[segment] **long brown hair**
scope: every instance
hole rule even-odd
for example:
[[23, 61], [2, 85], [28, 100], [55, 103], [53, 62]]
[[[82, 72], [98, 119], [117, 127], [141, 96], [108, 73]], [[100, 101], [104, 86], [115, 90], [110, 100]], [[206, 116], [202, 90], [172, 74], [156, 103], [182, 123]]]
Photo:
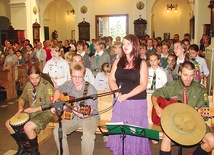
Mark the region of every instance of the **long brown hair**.
[[[126, 39], [131, 42], [131, 43], [133, 47], [133, 48], [130, 54], [130, 57], [133, 57], [132, 62], [133, 60], [133, 69], [138, 70], [140, 70], [140, 65], [142, 60], [139, 55], [140, 45], [140, 44], [139, 40], [137, 36], [132, 34], [129, 34], [123, 38]], [[118, 67], [125, 68], [128, 63], [129, 63], [126, 57], [126, 54], [123, 52], [122, 56], [119, 61], [117, 65]]]

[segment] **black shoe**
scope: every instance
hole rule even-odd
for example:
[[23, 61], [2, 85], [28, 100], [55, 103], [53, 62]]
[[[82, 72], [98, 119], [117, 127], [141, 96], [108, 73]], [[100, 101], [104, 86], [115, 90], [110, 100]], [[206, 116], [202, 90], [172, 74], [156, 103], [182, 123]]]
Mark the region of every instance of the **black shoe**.
[[30, 153], [30, 155], [40, 155], [40, 154], [39, 150], [31, 150]]
[[28, 153], [24, 146], [25, 145], [20, 145], [18, 149], [18, 150], [15, 155], [28, 155]]

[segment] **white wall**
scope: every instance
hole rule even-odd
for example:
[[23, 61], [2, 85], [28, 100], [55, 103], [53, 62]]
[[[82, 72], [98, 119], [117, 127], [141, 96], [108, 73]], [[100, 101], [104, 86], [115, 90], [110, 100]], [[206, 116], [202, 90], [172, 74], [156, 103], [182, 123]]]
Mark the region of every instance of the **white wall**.
[[[144, 2], [145, 6], [143, 10], [138, 10], [136, 7], [136, 3], [140, 0], [109, 0], [107, 1], [99, 0], [41, 0], [0, 0], [0, 14], [7, 17], [7, 18], [11, 19], [12, 24], [15, 29], [24, 29], [26, 37], [32, 40], [32, 26], [36, 18], [41, 27], [40, 32], [41, 40], [44, 40], [44, 26], [50, 26], [50, 34], [55, 29], [58, 31], [60, 40], [64, 40], [71, 37], [71, 30], [75, 30], [76, 39], [78, 39], [78, 23], [82, 22], [84, 17], [90, 24], [90, 38], [95, 38], [95, 15], [125, 14], [129, 14], [129, 33], [134, 33], [134, 20], [138, 19], [140, 14], [142, 18], [147, 19], [147, 33], [152, 37], [152, 17], [154, 12], [154, 28], [156, 36], [163, 36], [163, 33], [168, 32], [172, 33], [177, 33], [181, 36], [189, 30], [189, 22], [190, 16], [188, 13], [192, 11], [191, 6], [193, 9], [193, 13], [195, 16], [195, 39], [192, 41], [197, 44], [201, 38], [202, 32], [202, 24], [210, 24], [210, 11], [208, 8], [209, 0], [195, 0], [195, 4], [186, 2], [193, 2], [193, 0], [183, 0], [181, 5], [179, 0], [141, 0]], [[167, 5], [163, 3], [173, 3], [179, 3], [178, 10], [178, 14], [172, 17], [172, 14], [167, 14], [165, 11]], [[66, 9], [71, 9], [69, 8], [73, 7], [76, 13], [76, 18], [66, 18]], [[84, 5], [88, 7], [88, 11], [85, 15], [80, 12], [80, 7]], [[38, 9], [38, 13], [35, 15], [32, 10], [35, 5]], [[172, 22], [168, 22], [169, 20], [173, 20], [173, 24]]]

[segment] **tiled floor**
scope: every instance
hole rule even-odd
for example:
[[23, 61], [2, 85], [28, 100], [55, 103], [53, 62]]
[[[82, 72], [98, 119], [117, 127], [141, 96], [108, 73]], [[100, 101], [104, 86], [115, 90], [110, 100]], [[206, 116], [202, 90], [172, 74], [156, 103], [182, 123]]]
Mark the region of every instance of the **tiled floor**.
[[[4, 125], [5, 121], [9, 118], [14, 115], [17, 110], [17, 100], [7, 102], [5, 101], [0, 101], [0, 125], [1, 123], [0, 130], [0, 155], [13, 155], [17, 147], [15, 142], [9, 134], [6, 129]], [[80, 142], [81, 132], [76, 132], [69, 136], [68, 140], [70, 148], [70, 152], [74, 155], [81, 155], [81, 149]], [[42, 155], [57, 155], [57, 151], [53, 137], [52, 135], [51, 137], [47, 139], [47, 140], [40, 144], [40, 151]], [[95, 147], [94, 154], [95, 155], [112, 155], [112, 153], [108, 150], [110, 149], [105, 148], [105, 143], [102, 136], [103, 135], [97, 134]], [[159, 150], [160, 146], [160, 141], [159, 143], [155, 145], [151, 143], [151, 147], [152, 153], [154, 155], [158, 155]], [[193, 147], [189, 148], [184, 148], [183, 151], [183, 155], [187, 155], [195, 148]], [[173, 146], [172, 155], [177, 155], [178, 153], [178, 148], [177, 146]]]

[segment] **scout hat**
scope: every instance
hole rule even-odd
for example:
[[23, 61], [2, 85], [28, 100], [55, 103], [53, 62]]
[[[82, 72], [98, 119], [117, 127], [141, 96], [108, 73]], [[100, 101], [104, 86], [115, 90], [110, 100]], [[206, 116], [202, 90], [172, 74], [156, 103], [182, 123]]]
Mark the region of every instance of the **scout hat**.
[[206, 131], [206, 127], [203, 119], [199, 113], [193, 108], [190, 106], [186, 104], [180, 103], [175, 103], [167, 106], [163, 111], [161, 117], [161, 124], [163, 129], [167, 136], [177, 143], [183, 145], [192, 145], [196, 144], [201, 141], [204, 136]]

